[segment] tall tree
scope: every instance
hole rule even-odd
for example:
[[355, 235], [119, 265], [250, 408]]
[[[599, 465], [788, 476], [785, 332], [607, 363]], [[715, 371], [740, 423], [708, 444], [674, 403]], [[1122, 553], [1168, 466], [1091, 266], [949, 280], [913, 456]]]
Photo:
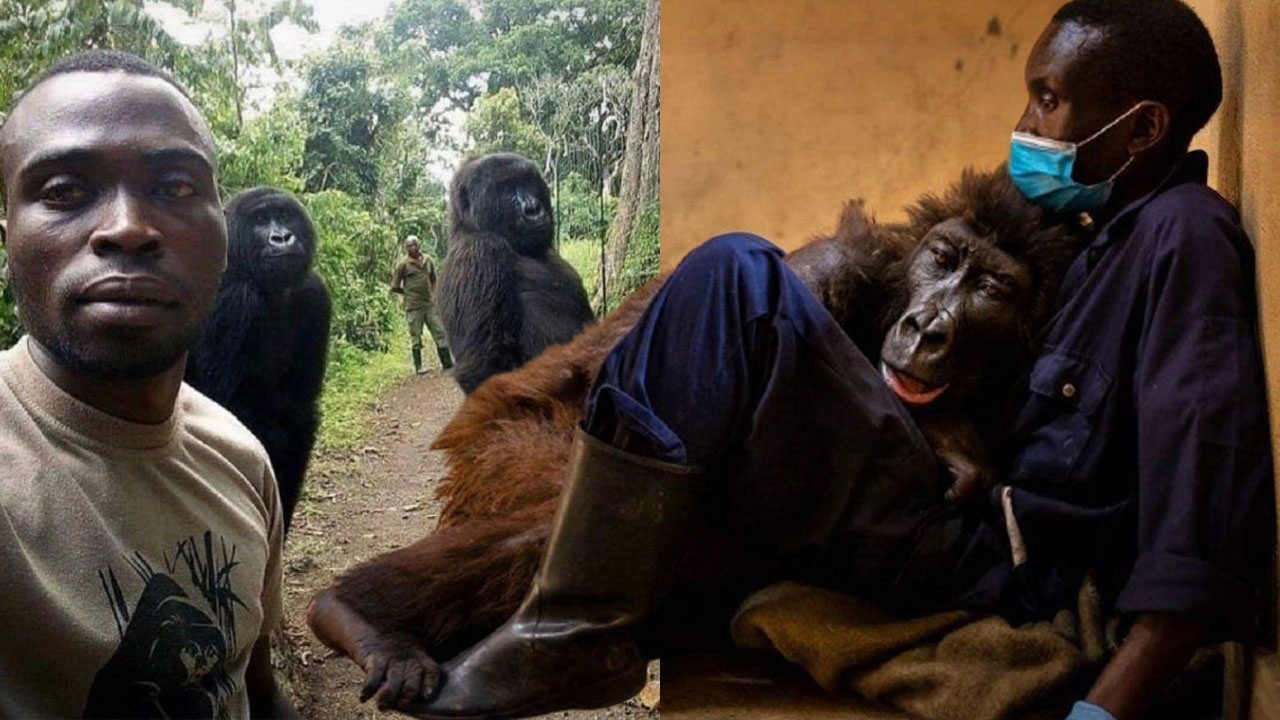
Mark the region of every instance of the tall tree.
[[308, 192], [336, 189], [373, 201], [379, 190], [379, 156], [382, 141], [403, 116], [403, 110], [386, 83], [379, 83], [377, 62], [367, 48], [357, 42], [342, 42], [323, 56], [312, 58], [306, 69], [302, 110], [309, 132], [305, 146], [306, 188]]
[[604, 287], [598, 288], [595, 300], [598, 307], [607, 303], [606, 292], [613, 292], [609, 288], [619, 284], [630, 244], [644, 215], [656, 212], [659, 186], [659, 0], [647, 0], [639, 55], [632, 74], [631, 108], [629, 114], [621, 176], [621, 190], [617, 212], [611, 224], [604, 253]]
[[247, 69], [265, 64], [279, 73], [284, 68], [270, 32], [287, 21], [314, 34], [319, 30], [311, 5], [303, 0], [280, 0], [266, 7], [260, 0], [219, 0], [218, 9], [223, 17], [217, 18], [226, 28], [226, 46], [230, 59], [235, 107], [235, 133], [238, 134], [244, 123], [245, 100], [251, 84], [247, 80]]

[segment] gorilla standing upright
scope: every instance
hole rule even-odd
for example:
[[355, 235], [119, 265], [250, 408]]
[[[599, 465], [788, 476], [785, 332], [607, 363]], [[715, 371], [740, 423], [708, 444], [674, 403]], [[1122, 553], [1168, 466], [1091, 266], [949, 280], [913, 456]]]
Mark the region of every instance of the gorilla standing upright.
[[437, 291], [437, 301], [457, 365], [455, 377], [465, 393], [469, 393], [491, 375], [517, 368], [548, 346], [568, 341], [594, 318], [580, 277], [551, 246], [554, 231], [549, 188], [532, 162], [515, 154], [494, 154], [467, 160], [455, 174], [450, 188], [451, 240]]
[[285, 531], [289, 527], [319, 424], [317, 401], [325, 373], [331, 315], [330, 297], [322, 280], [311, 268], [316, 246], [316, 232], [303, 206], [287, 192], [260, 186], [236, 195], [226, 206], [228, 241], [228, 264], [214, 310], [190, 356], [185, 380], [232, 412], [261, 440], [270, 457], [279, 486]]

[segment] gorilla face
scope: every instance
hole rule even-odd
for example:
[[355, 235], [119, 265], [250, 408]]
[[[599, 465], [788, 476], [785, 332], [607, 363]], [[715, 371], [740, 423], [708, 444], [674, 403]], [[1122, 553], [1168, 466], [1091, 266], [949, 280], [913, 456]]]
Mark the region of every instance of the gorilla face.
[[945, 394], [961, 399], [979, 392], [979, 382], [998, 373], [995, 357], [1016, 355], [1015, 349], [1026, 344], [1025, 331], [1029, 321], [1034, 278], [1030, 266], [1000, 248], [994, 235], [980, 236], [964, 219], [956, 218], [939, 223], [923, 238], [909, 259], [907, 269], [907, 308], [886, 335], [881, 354], [882, 372], [891, 388], [908, 404], [929, 404]]
[[466, 163], [455, 176], [451, 190], [451, 210], [454, 230], [489, 232], [506, 237], [521, 254], [539, 256], [550, 248], [554, 230], [549, 188], [539, 173], [536, 165], [523, 157], [511, 154], [495, 154], [474, 159]]
[[301, 282], [309, 271], [315, 250], [315, 230], [305, 210], [291, 195], [272, 188], [256, 188], [240, 194], [229, 202], [226, 209], [229, 240], [229, 273], [248, 274], [264, 289], [278, 289], [282, 286]]

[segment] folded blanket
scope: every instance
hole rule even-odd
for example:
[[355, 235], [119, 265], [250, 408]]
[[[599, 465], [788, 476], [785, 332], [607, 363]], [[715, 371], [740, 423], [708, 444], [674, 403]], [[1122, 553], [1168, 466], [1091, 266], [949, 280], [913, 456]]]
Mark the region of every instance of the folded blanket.
[[1108, 655], [1109, 648], [1092, 586], [1084, 588], [1077, 613], [1063, 612], [1053, 621], [1012, 627], [1003, 618], [956, 611], [908, 619], [896, 618], [864, 600], [824, 589], [786, 582], [768, 587], [745, 600], [732, 622], [732, 635], [739, 647], [771, 649], [804, 668], [828, 693], [856, 695], [890, 705], [925, 720], [1063, 719], [1072, 702], [1085, 692]]

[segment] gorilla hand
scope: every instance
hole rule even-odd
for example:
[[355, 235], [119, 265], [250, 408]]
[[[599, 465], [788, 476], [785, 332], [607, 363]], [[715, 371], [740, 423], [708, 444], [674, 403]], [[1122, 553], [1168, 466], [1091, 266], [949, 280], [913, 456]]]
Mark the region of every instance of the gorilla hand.
[[373, 698], [380, 710], [394, 709], [407, 712], [416, 704], [431, 698], [439, 687], [440, 667], [410, 634], [399, 631], [378, 629], [370, 624], [354, 610], [337, 598], [331, 587], [316, 595], [308, 606], [307, 621], [314, 634], [327, 646], [348, 656], [364, 670], [366, 678], [359, 694], [361, 703]]
[[944, 496], [948, 501], [965, 502], [979, 496], [991, 487], [993, 476], [992, 466], [976, 426], [971, 421], [957, 414], [936, 412], [916, 417], [917, 423], [939, 462], [951, 477], [952, 481]]

